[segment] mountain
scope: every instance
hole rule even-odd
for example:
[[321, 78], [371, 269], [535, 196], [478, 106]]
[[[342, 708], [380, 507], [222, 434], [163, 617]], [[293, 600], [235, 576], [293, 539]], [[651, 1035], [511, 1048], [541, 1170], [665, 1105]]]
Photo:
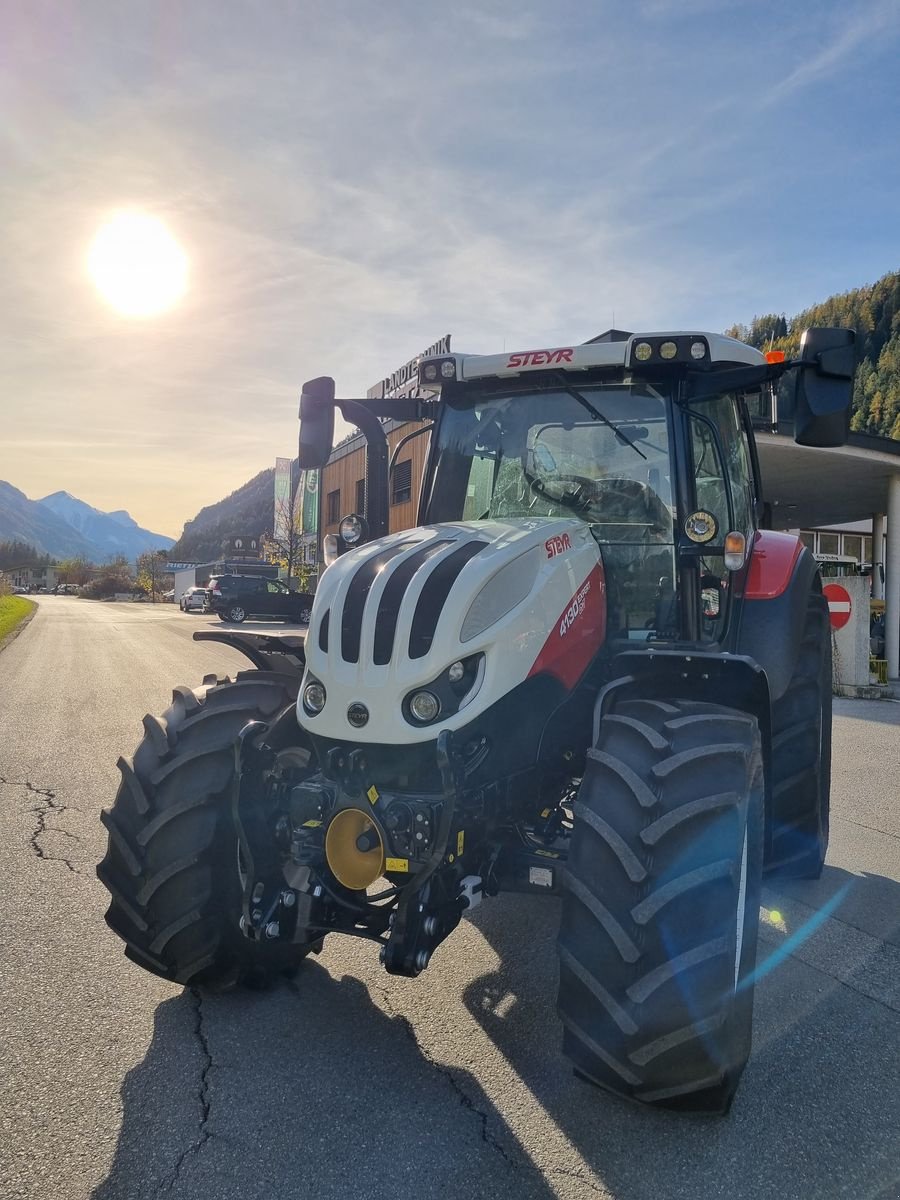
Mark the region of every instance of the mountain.
[[52, 510], [37, 502], [30, 500], [20, 491], [7, 482], [0, 480], [0, 541], [15, 541], [27, 543], [40, 552], [60, 558], [83, 556], [90, 559], [95, 557], [94, 548], [90, 540]]
[[872, 284], [833, 296], [792, 317], [774, 313], [754, 317], [750, 326], [736, 325], [726, 332], [763, 350], [782, 350], [790, 356], [797, 351], [802, 330], [811, 326], [836, 326], [856, 330], [858, 363], [854, 387], [851, 427], [854, 431], [900, 440], [900, 272], [891, 272]]
[[36, 502], [61, 518], [91, 543], [94, 548], [92, 558], [96, 561], [103, 561], [119, 554], [132, 561], [145, 551], [161, 549], [167, 550], [175, 543], [172, 538], [143, 529], [123, 510], [105, 513], [64, 491], [58, 491]]
[[170, 551], [170, 560], [175, 561], [209, 562], [221, 556], [223, 542], [226, 538], [239, 535], [258, 536], [266, 532], [272, 533], [274, 510], [274, 468], [267, 468], [225, 498], [200, 510], [196, 517], [186, 522], [181, 536]]
[[8, 482], [0, 481], [0, 542], [16, 542], [28, 544], [38, 552], [55, 558], [82, 557], [92, 562], [101, 563], [119, 555], [133, 561], [139, 554], [152, 549], [169, 549], [174, 539], [142, 529], [123, 509], [112, 514], [104, 513], [62, 490], [35, 502]]

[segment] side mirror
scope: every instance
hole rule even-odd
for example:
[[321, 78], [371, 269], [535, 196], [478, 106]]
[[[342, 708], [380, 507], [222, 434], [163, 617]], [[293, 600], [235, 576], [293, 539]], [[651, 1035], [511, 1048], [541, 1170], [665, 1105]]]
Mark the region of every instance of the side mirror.
[[800, 346], [800, 365], [797, 370], [794, 412], [794, 439], [800, 445], [824, 448], [842, 446], [847, 440], [856, 359], [855, 344], [855, 331], [841, 328], [811, 328], [803, 333]]
[[300, 469], [318, 469], [326, 464], [331, 452], [334, 437], [335, 383], [331, 377], [319, 377], [303, 384], [300, 403], [299, 464]]

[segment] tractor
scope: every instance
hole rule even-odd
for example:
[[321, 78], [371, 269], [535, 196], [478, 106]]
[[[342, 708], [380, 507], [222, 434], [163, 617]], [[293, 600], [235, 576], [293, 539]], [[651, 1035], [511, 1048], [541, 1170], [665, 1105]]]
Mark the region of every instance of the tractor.
[[[813, 880], [822, 870], [828, 839], [831, 739], [831, 638], [817, 562], [798, 537], [769, 528], [753, 432], [760, 419], [791, 418], [797, 443], [828, 448], [846, 441], [855, 356], [852, 330], [809, 329], [793, 360], [711, 333], [605, 334], [586, 344], [490, 355], [442, 354], [418, 361], [418, 394], [401, 399], [339, 400], [329, 376], [304, 384], [300, 407], [299, 465], [319, 469], [331, 454], [336, 410], [366, 435], [366, 510], [343, 519], [316, 591], [307, 634], [208, 629], [194, 635], [240, 648], [253, 666], [235, 676], [177, 688], [163, 716], [148, 716], [134, 757], [120, 759], [121, 785], [104, 818], [109, 847], [97, 871], [111, 898], [106, 919], [134, 963], [178, 985], [219, 990], [277, 980], [336, 933], [371, 940], [387, 973], [417, 977], [466, 914], [505, 890], [559, 898], [559, 1006], [563, 1049], [582, 1080], [643, 1104], [714, 1113], [727, 1112], [750, 1052], [760, 890], [764, 873]], [[418, 422], [430, 441], [416, 527], [389, 534], [386, 417]]]

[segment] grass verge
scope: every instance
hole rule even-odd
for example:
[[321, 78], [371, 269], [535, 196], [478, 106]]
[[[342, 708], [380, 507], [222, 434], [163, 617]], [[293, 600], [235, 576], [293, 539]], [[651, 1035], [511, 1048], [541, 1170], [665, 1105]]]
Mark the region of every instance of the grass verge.
[[17, 595], [0, 596], [0, 649], [9, 640], [18, 627], [30, 616], [37, 607], [34, 602]]

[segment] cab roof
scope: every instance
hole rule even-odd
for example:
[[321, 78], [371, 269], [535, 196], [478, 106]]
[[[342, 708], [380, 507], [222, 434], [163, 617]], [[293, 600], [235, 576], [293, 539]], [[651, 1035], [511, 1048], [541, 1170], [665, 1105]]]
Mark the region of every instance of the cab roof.
[[421, 358], [419, 362], [419, 385], [436, 391], [444, 380], [455, 379], [462, 382], [491, 377], [515, 377], [533, 371], [552, 369], [576, 372], [601, 367], [616, 367], [641, 369], [685, 363], [694, 367], [726, 367], [766, 365], [765, 355], [758, 350], [733, 338], [714, 333], [683, 330], [633, 334], [615, 331], [584, 344], [531, 349], [488, 355], [457, 354]]

